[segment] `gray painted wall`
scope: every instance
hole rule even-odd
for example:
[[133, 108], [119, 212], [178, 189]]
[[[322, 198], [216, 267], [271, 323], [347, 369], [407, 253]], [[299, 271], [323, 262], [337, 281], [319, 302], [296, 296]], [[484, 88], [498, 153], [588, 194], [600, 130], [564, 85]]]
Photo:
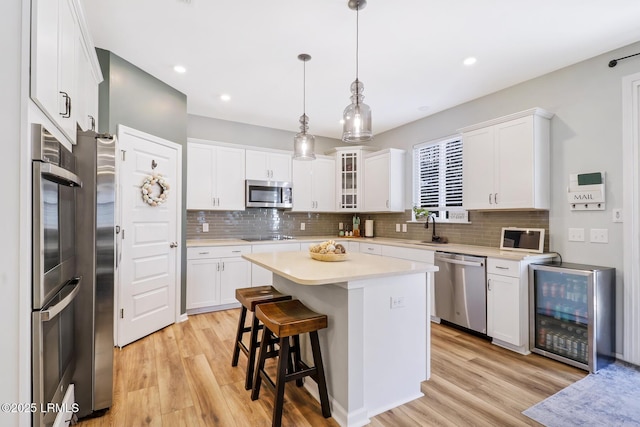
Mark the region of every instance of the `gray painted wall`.
[[[292, 117], [292, 131], [282, 130], [264, 127], [200, 116], [188, 115], [188, 137], [208, 140], [267, 148], [287, 150], [293, 151], [293, 139], [297, 131], [298, 122], [296, 117]], [[316, 154], [322, 154], [337, 146], [343, 145], [341, 140], [318, 136], [315, 136], [316, 146]], [[310, 133], [314, 134], [311, 128]]]
[[[617, 352], [622, 352], [622, 328], [623, 258], [622, 223], [612, 223], [612, 208], [622, 208], [622, 107], [621, 82], [623, 77], [640, 71], [640, 56], [620, 61], [616, 68], [609, 68], [607, 64], [612, 59], [640, 52], [640, 42], [593, 58], [458, 106], [376, 136], [376, 144], [387, 147], [404, 148], [410, 152], [415, 144], [454, 134], [459, 128], [533, 107], [540, 107], [556, 114], [551, 122], [551, 208], [549, 217], [550, 235], [550, 249], [559, 252], [566, 261], [615, 267], [617, 271]], [[599, 212], [570, 212], [566, 192], [570, 173], [606, 171], [606, 210]], [[589, 243], [590, 228], [607, 228], [609, 233], [609, 244]], [[568, 227], [585, 228], [586, 242], [568, 242]], [[407, 163], [407, 209], [412, 201], [411, 163]]]
[[98, 127], [100, 132], [116, 133], [117, 125], [121, 124], [162, 138], [182, 145], [182, 218], [181, 227], [182, 231], [181, 286], [181, 313], [186, 312], [186, 212], [187, 128], [187, 99], [185, 95], [111, 52], [101, 49], [96, 49], [104, 79], [99, 88], [99, 108]]

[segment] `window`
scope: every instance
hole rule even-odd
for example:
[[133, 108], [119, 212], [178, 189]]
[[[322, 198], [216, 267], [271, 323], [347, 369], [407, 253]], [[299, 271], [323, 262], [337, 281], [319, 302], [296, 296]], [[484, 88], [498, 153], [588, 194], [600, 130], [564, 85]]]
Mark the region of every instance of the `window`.
[[440, 221], [461, 222], [467, 222], [467, 212], [462, 209], [462, 198], [463, 194], [462, 185], [462, 140], [459, 136], [419, 144], [414, 147], [414, 205], [433, 211]]

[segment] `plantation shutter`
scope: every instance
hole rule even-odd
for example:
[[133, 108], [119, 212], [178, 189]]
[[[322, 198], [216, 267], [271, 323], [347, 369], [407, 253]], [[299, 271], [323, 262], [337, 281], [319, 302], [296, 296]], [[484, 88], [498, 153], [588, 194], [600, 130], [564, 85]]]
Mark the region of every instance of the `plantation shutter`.
[[414, 156], [417, 175], [417, 202], [420, 207], [436, 210], [462, 206], [462, 139], [456, 138], [432, 144], [425, 144], [418, 146], [414, 149]]

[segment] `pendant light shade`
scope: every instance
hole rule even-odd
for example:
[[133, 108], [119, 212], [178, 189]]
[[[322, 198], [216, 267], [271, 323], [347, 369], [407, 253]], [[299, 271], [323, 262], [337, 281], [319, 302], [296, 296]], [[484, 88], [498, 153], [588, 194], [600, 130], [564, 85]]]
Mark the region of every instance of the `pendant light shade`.
[[308, 129], [308, 117], [306, 113], [306, 62], [310, 60], [311, 56], [307, 54], [298, 54], [298, 59], [303, 62], [303, 115], [299, 118], [300, 126], [300, 132], [295, 135], [294, 140], [294, 151], [293, 160], [315, 160], [315, 137], [312, 135], [307, 133]]
[[349, 0], [348, 4], [349, 8], [356, 11], [356, 79], [351, 85], [351, 104], [346, 107], [343, 113], [343, 131], [342, 140], [347, 143], [361, 143], [373, 140], [371, 113], [370, 107], [363, 102], [364, 96], [363, 97], [364, 85], [358, 78], [358, 66], [359, 44], [358, 36], [359, 28], [359, 10], [366, 6], [366, 0]]

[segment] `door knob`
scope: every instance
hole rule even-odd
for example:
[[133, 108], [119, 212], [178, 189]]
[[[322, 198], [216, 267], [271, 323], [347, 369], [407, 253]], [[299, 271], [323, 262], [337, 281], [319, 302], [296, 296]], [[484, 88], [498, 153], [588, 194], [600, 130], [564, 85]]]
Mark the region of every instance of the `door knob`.
[[176, 242], [171, 242], [170, 244], [170, 248], [176, 248], [178, 245], [178, 243]]

